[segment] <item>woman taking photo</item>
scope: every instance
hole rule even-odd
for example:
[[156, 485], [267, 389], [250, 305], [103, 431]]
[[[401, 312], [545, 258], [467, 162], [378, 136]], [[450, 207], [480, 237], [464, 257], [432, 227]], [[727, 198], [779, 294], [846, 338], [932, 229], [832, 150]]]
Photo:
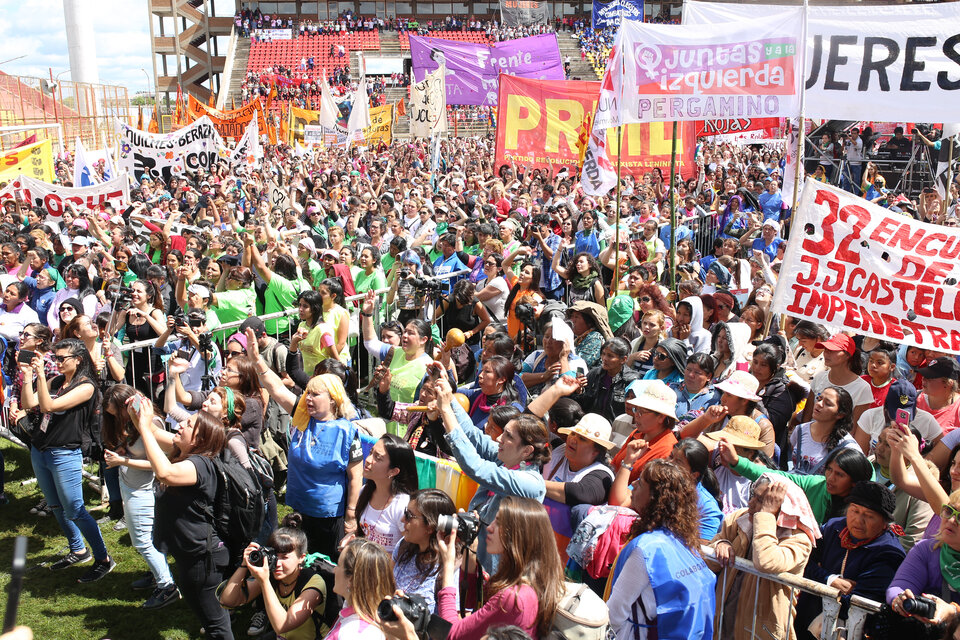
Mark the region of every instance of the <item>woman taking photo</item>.
[[354, 534], [357, 528], [356, 507], [361, 490], [363, 457], [358, 429], [346, 418], [355, 416], [356, 411], [347, 397], [342, 381], [336, 375], [324, 374], [311, 378], [303, 394], [299, 396], [285, 386], [282, 380], [259, 359], [259, 351], [252, 329], [247, 328], [248, 361], [255, 366], [261, 383], [282, 409], [292, 416], [289, 434], [288, 469], [286, 503], [303, 515], [303, 528], [309, 539], [312, 552], [318, 551], [332, 558], [337, 558], [339, 541], [347, 534]]
[[493, 254], [483, 258], [483, 272], [486, 278], [482, 289], [476, 292], [475, 296], [478, 301], [484, 304], [495, 321], [500, 322], [504, 320], [505, 303], [510, 291], [510, 287], [504, 276], [502, 267], [503, 259], [501, 255]]
[[619, 640], [645, 640], [649, 638], [712, 638], [716, 578], [703, 561], [699, 553], [700, 536], [697, 494], [687, 473], [673, 462], [657, 459], [648, 463], [633, 487], [631, 507], [639, 514], [629, 532], [630, 540], [620, 553], [612, 569], [607, 602], [610, 615], [610, 624]]
[[155, 532], [154, 539], [160, 543], [161, 550], [170, 553], [176, 560], [179, 573], [178, 585], [186, 601], [200, 621], [207, 637], [232, 640], [233, 636], [228, 614], [220, 605], [216, 592], [229, 562], [229, 552], [208, 520], [208, 512], [213, 508], [218, 482], [212, 458], [219, 456], [225, 444], [227, 435], [219, 421], [205, 412], [200, 412], [180, 424], [174, 436], [172, 457], [168, 459], [154, 434], [152, 405], [143, 396], [137, 395], [128, 400], [127, 408], [143, 443], [145, 453], [156, 478], [165, 488], [157, 499], [154, 524]]
[[[397, 589], [408, 595], [414, 594], [419, 595], [425, 599], [431, 612], [438, 613], [437, 602], [437, 595], [441, 566], [441, 553], [437, 531], [437, 523], [440, 516], [453, 516], [456, 512], [456, 507], [450, 497], [442, 491], [435, 489], [424, 489], [411, 494], [407, 505], [402, 514], [403, 536], [393, 551], [394, 573]], [[459, 579], [455, 579], [453, 585], [459, 585]]]
[[[531, 499], [510, 496], [504, 499], [496, 516], [486, 531], [485, 546], [500, 557], [500, 566], [484, 587], [486, 602], [475, 612], [461, 619], [458, 612], [457, 585], [458, 551], [455, 532], [439, 537], [442, 564], [439, 597], [439, 615], [453, 625], [447, 637], [451, 640], [479, 640], [487, 635], [488, 629], [503, 625], [519, 626], [530, 638], [545, 638], [549, 633], [556, 610], [564, 592], [563, 570], [555, 546], [544, 543], [553, 533], [549, 517], [541, 504]], [[392, 638], [405, 638], [402, 622], [384, 623], [384, 628]]]
[[[154, 285], [148, 281], [138, 280], [131, 285], [131, 303], [128, 308], [118, 312], [115, 316], [111, 334], [115, 334], [118, 327], [124, 327], [125, 342], [130, 343], [146, 340], [153, 340], [165, 332], [166, 326], [162, 302]], [[155, 385], [162, 381], [163, 369], [160, 359], [149, 345], [131, 352], [125, 373], [125, 379], [149, 398], [154, 398], [153, 392]]]
[[[133, 546], [145, 561], [150, 571], [148, 576], [134, 582], [133, 588], [154, 588], [153, 593], [141, 607], [145, 609], [160, 608], [180, 599], [181, 595], [175, 584], [165, 557], [153, 544], [155, 506], [154, 475], [142, 440], [132, 421], [127, 406], [127, 401], [137, 393], [130, 385], [120, 384], [109, 388], [104, 395], [102, 430], [105, 462], [108, 468], [120, 467], [119, 480], [124, 516]], [[154, 436], [163, 451], [169, 455], [173, 450], [174, 435], [164, 429], [162, 420], [155, 417], [152, 425]]]
[[412, 494], [419, 488], [415, 456], [412, 448], [404, 439], [392, 434], [384, 434], [372, 448], [364, 463], [363, 472], [364, 486], [357, 501], [358, 526], [356, 535], [380, 544], [385, 550], [391, 553], [402, 535], [402, 517]]
[[536, 315], [545, 299], [540, 289], [541, 269], [528, 262], [521, 265], [519, 276], [515, 280], [505, 301], [504, 306], [507, 319], [507, 328], [509, 336], [517, 341], [524, 327], [530, 331], [535, 331], [535, 327], [525, 326], [515, 313], [518, 305], [525, 304], [532, 306]]
[[[47, 381], [43, 356], [36, 355], [30, 365], [20, 364], [24, 377], [20, 400], [21, 407], [26, 411], [36, 408], [44, 415], [39, 429], [33, 434], [30, 452], [32, 464], [37, 480], [48, 506], [53, 512], [69, 544], [69, 552], [50, 567], [56, 571], [91, 561], [91, 552], [94, 565], [79, 578], [80, 584], [98, 581], [112, 571], [116, 564], [108, 554], [102, 535], [94, 519], [85, 509], [82, 492], [82, 445], [90, 436], [91, 425], [95, 422], [101, 399], [92, 362], [83, 343], [74, 339], [65, 339], [56, 344], [53, 357], [61, 374]], [[85, 548], [84, 539], [92, 547], [90, 552]]]
[[488, 571], [496, 570], [497, 558], [486, 550], [484, 531], [489, 523], [493, 521], [502, 499], [509, 495], [532, 498], [541, 502], [545, 495], [545, 483], [538, 469], [549, 459], [549, 435], [543, 422], [534, 416], [523, 414], [508, 423], [498, 441], [494, 442], [475, 426], [471, 418], [453, 398], [453, 392], [446, 377], [442, 377], [435, 383], [437, 407], [440, 411], [447, 440], [463, 472], [481, 486], [469, 504], [468, 511], [476, 511], [482, 523], [477, 553], [478, 563]]
[[228, 580], [220, 595], [220, 603], [227, 608], [238, 607], [251, 602], [262, 596], [266, 614], [272, 628], [277, 635], [288, 640], [313, 640], [322, 636], [326, 629], [315, 610], [326, 602], [326, 586], [321, 575], [313, 569], [303, 566], [308, 546], [307, 536], [298, 528], [300, 515], [294, 513], [285, 518], [284, 526], [274, 531], [265, 544], [276, 552], [276, 562], [272, 567], [265, 560], [257, 565], [250, 561], [251, 553], [263, 547], [252, 541], [244, 552], [243, 563]]
[[571, 243], [560, 246], [562, 250], [554, 251], [551, 268], [562, 278], [570, 283], [567, 297], [569, 304], [582, 300], [601, 304], [605, 304], [605, 292], [600, 275], [600, 268], [595, 257], [590, 253], [582, 252], [575, 255], [571, 265], [568, 269], [560, 265], [560, 258], [575, 246]]

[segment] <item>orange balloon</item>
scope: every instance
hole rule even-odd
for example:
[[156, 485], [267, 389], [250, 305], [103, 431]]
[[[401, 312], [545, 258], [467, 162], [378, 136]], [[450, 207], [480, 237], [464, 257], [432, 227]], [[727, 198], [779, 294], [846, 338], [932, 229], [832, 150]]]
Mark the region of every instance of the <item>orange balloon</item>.
[[462, 330], [456, 328], [452, 328], [447, 332], [445, 347], [448, 350], [462, 346], [465, 342], [465, 336]]
[[455, 393], [453, 397], [460, 404], [464, 411], [469, 412], [470, 406], [469, 400], [465, 394], [459, 393]]

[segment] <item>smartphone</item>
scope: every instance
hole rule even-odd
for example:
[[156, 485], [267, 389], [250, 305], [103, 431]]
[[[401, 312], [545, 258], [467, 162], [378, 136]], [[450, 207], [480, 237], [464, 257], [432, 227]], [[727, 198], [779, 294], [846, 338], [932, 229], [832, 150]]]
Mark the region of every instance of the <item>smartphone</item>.
[[28, 350], [20, 350], [18, 354], [17, 361], [19, 363], [28, 364], [32, 363], [37, 354], [35, 352]]
[[134, 413], [139, 414], [141, 409], [142, 404], [141, 397], [138, 395], [134, 397], [134, 398], [131, 404]]
[[181, 349], [176, 352], [174, 357], [183, 359], [189, 361], [192, 354], [190, 350], [185, 349]]
[[908, 411], [904, 409], [898, 409], [896, 416], [896, 423], [901, 429], [905, 433], [909, 432], [910, 415]]
[[16, 625], [18, 607], [22, 588], [23, 576], [26, 568], [27, 538], [23, 536], [16, 536], [14, 543], [14, 550], [10, 582], [8, 586], [8, 595], [2, 632], [7, 633], [13, 630]]

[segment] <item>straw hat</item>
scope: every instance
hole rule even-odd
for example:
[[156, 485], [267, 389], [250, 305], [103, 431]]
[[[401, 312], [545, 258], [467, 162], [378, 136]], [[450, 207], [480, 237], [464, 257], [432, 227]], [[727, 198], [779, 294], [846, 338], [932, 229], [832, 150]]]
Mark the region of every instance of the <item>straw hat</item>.
[[661, 414], [676, 420], [676, 415], [675, 411], [677, 403], [677, 398], [676, 393], [660, 380], [653, 380], [639, 391], [639, 395], [635, 398], [628, 401], [629, 405], [649, 410], [655, 413]]
[[609, 421], [601, 415], [593, 413], [586, 413], [574, 427], [570, 428], [560, 428], [556, 431], [561, 435], [575, 434], [583, 438], [591, 441], [609, 450], [615, 445], [610, 439], [612, 431], [612, 427]]
[[750, 417], [744, 416], [733, 416], [721, 430], [704, 434], [708, 438], [718, 441], [722, 437], [734, 445], [750, 449], [761, 449], [766, 446], [760, 439], [761, 429], [758, 423]]

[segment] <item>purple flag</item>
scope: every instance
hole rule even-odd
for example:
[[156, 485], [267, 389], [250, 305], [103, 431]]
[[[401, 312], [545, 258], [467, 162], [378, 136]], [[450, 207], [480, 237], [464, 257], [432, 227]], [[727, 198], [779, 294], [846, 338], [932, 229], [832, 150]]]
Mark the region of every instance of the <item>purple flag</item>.
[[531, 79], [564, 80], [565, 74], [556, 35], [551, 33], [487, 45], [454, 41], [437, 38], [413, 36], [409, 38], [415, 81], [421, 81], [427, 72], [435, 70], [443, 61], [446, 65], [446, 96], [448, 105], [467, 105], [496, 106], [498, 98], [498, 77], [500, 73]]

